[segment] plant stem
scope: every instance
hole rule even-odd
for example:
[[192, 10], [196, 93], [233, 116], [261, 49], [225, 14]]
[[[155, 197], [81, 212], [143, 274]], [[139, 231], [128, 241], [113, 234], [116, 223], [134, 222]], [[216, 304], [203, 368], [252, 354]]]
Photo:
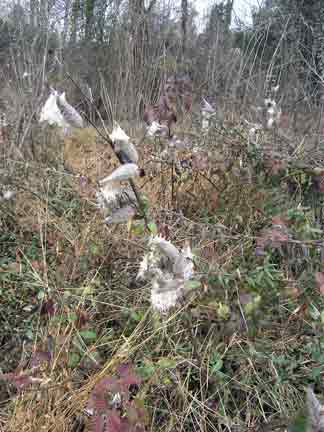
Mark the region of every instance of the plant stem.
[[[145, 210], [145, 206], [136, 187], [136, 186], [132, 179], [129, 179], [129, 183], [136, 197], [141, 216], [143, 217], [145, 223], [146, 229], [150, 232], [147, 216]], [[100, 130], [88, 116], [84, 112], [83, 114], [86, 119], [96, 131], [103, 140], [109, 144], [120, 164], [122, 165], [122, 161], [121, 158], [115, 151], [113, 143], [109, 136], [103, 134]], [[98, 112], [96, 107], [92, 100], [86, 95], [84, 93], [76, 81], [72, 77], [68, 72], [64, 71], [64, 73], [66, 76], [75, 86], [86, 99], [91, 106]], [[60, 65], [61, 63], [57, 58], [56, 60]], [[103, 125], [104, 123], [102, 119]]]

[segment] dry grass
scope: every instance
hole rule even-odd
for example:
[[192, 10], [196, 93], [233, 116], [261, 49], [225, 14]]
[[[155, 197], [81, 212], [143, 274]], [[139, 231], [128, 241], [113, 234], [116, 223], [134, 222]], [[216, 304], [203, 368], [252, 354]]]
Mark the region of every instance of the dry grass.
[[[180, 247], [189, 241], [196, 256], [196, 271], [202, 275], [202, 287], [167, 317], [159, 317], [149, 306], [149, 286], [135, 281], [138, 265], [146, 246], [146, 237], [122, 226], [110, 228], [104, 225], [99, 211], [94, 208], [95, 180], [108, 174], [117, 165], [112, 152], [91, 129], [85, 129], [64, 140], [51, 169], [38, 161], [20, 173], [16, 162], [14, 185], [24, 176], [25, 190], [18, 194], [14, 207], [4, 209], [4, 226], [14, 230], [21, 254], [20, 267], [13, 268], [13, 276], [7, 280], [8, 292], [24, 284], [22, 308], [29, 304], [40, 305], [51, 299], [56, 305], [55, 316], [45, 317], [39, 308], [33, 314], [33, 342], [26, 347], [21, 359], [22, 370], [29, 371], [27, 357], [33, 352], [48, 350], [49, 340], [54, 342], [52, 361], [36, 370], [41, 383], [16, 394], [9, 385], [5, 390], [12, 400], [3, 407], [3, 431], [91, 431], [91, 420], [84, 413], [91, 391], [101, 378], [113, 375], [120, 363], [131, 362], [146, 376], [136, 395], [148, 409], [150, 420], [147, 431], [179, 431], [259, 430], [267, 424], [285, 423], [301, 402], [303, 385], [311, 381], [319, 362], [315, 355], [317, 342], [307, 336], [312, 327], [318, 328], [309, 314], [296, 312], [304, 301], [286, 294], [290, 280], [284, 269], [285, 265], [274, 258], [276, 273], [271, 273], [271, 284], [267, 285], [266, 264], [254, 256], [254, 240], [273, 212], [268, 207], [287, 209], [292, 203], [281, 189], [260, 182], [255, 167], [245, 163], [247, 148], [243, 130], [228, 129], [233, 135], [213, 131], [204, 139], [203, 148], [198, 155], [191, 152], [179, 154], [178, 159], [206, 158], [207, 163], [201, 167], [176, 172], [173, 166], [152, 161], [152, 155], [159, 153], [159, 144], [148, 140], [135, 139], [140, 144], [141, 164], [146, 169], [146, 177], [138, 182], [138, 188], [150, 199], [149, 218], [156, 221], [160, 229], [167, 226], [171, 241]], [[96, 332], [96, 338], [87, 343], [81, 335], [84, 328]], [[71, 355], [81, 349], [78, 344], [82, 347], [79, 364], [71, 364]], [[70, 317], [81, 312], [87, 317], [82, 325]], [[298, 282], [306, 291], [310, 283], [308, 274]], [[263, 300], [249, 312], [250, 302], [259, 295]], [[87, 176], [90, 181], [85, 187], [80, 184], [79, 175]], [[320, 309], [322, 301], [315, 295], [312, 300]], [[62, 159], [72, 175], [62, 170]], [[170, 362], [168, 367], [161, 367], [161, 361]], [[96, 354], [98, 364], [90, 359]], [[295, 364], [295, 369], [289, 369], [289, 364]]]

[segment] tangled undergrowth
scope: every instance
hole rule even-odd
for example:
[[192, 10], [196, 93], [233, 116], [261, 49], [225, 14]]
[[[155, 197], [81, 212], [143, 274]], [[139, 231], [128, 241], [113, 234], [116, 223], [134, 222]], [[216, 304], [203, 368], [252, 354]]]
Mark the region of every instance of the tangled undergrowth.
[[171, 160], [163, 157], [164, 144], [161, 138], [143, 138], [139, 130], [135, 137], [146, 174], [136, 185], [145, 198], [146, 213], [151, 233], [163, 236], [179, 248], [189, 242], [193, 252], [197, 281], [193, 281], [194, 289], [168, 315], [162, 315], [150, 307], [150, 286], [136, 277], [142, 257], [147, 251], [147, 228], [143, 222], [135, 220], [129, 225], [106, 226], [96, 204], [96, 182], [119, 165], [113, 153], [92, 128], [83, 129], [62, 140], [50, 127], [46, 132], [47, 144], [30, 164], [10, 160], [7, 182], [18, 191], [14, 200], [0, 202], [1, 221], [0, 296], [0, 341], [1, 345], [0, 428], [6, 431], [171, 431], [246, 431], [285, 430], [304, 400], [304, 388], [311, 384], [319, 394], [323, 392], [323, 316], [324, 268], [322, 163], [303, 144], [295, 152], [278, 136], [266, 132], [258, 144], [249, 142], [249, 131], [243, 126], [234, 126], [225, 119], [222, 126], [213, 125], [202, 135], [193, 125], [188, 138], [192, 146], [179, 150]]

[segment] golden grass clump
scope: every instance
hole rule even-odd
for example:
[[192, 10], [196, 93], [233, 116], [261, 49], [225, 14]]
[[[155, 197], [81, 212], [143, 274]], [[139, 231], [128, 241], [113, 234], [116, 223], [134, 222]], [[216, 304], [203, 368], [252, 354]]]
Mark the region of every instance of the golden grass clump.
[[86, 128], [84, 129], [74, 130], [72, 136], [66, 137], [64, 141], [64, 159], [66, 168], [70, 170], [76, 175], [84, 175], [94, 182], [100, 177], [106, 176], [119, 166], [119, 162], [115, 156], [113, 151], [109, 144], [99, 137], [96, 131], [92, 128]]

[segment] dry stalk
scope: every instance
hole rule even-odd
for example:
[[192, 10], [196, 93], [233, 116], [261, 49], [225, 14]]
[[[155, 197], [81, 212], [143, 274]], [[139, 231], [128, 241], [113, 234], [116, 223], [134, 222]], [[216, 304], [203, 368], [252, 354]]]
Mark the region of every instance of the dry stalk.
[[[93, 101], [86, 95], [78, 84], [74, 79], [68, 72], [64, 71], [65, 76], [71, 81], [78, 90], [91, 106], [95, 109], [99, 116], [103, 125], [106, 134], [103, 134], [100, 130], [90, 118], [84, 113], [83, 114], [86, 119], [96, 131], [101, 138], [107, 143], [109, 144], [114, 154], [120, 163], [121, 165], [122, 163], [121, 157], [116, 153], [114, 148], [113, 143], [108, 134], [103, 120], [100, 114]], [[129, 179], [128, 181], [136, 197], [139, 207], [140, 212], [140, 216], [144, 219], [146, 229], [151, 232], [148, 221], [145, 209], [145, 206], [142, 200], [135, 184], [133, 180]], [[61, 65], [63, 64], [56, 57], [56, 61]]]

